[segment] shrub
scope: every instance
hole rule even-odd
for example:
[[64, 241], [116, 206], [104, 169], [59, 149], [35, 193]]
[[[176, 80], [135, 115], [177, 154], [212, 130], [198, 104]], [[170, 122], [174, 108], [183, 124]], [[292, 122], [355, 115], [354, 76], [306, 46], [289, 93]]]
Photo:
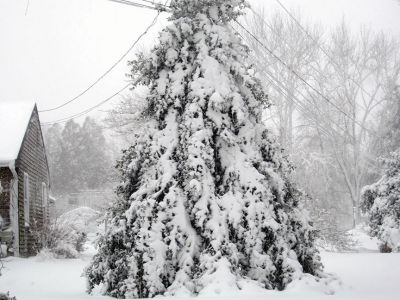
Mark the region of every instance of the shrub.
[[382, 159], [384, 166], [384, 174], [378, 182], [364, 188], [362, 194], [362, 209], [368, 216], [370, 229], [370, 234], [377, 237], [382, 243], [380, 250], [385, 253], [395, 251], [400, 251], [400, 148], [396, 152], [392, 153], [390, 157]]
[[74, 258], [78, 257], [80, 253], [84, 251], [84, 245], [87, 241], [88, 225], [97, 219], [99, 213], [87, 207], [80, 207], [62, 215], [56, 220], [47, 226], [45, 226], [43, 237], [43, 248], [58, 258]]
[[16, 300], [16, 297], [11, 297], [8, 291], [5, 295], [5, 293], [0, 293], [0, 300]]
[[58, 258], [74, 258], [78, 257], [80, 252], [84, 251], [84, 245], [87, 240], [87, 234], [77, 229], [72, 226], [60, 223], [56, 221], [45, 229], [43, 247], [47, 250], [52, 253]]

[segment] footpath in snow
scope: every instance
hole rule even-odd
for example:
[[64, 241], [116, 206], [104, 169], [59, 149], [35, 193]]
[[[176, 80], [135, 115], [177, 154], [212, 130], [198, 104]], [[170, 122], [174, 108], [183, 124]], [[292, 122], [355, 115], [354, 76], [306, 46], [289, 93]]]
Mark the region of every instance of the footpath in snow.
[[[248, 283], [243, 283], [241, 291], [227, 290], [217, 291], [210, 289], [196, 298], [180, 295], [173, 297], [157, 297], [166, 300], [185, 300], [189, 299], [204, 300], [246, 300], [250, 299], [281, 300], [315, 300], [320, 299], [335, 300], [339, 299], [348, 300], [358, 299], [363, 300], [398, 300], [400, 293], [400, 253], [390, 254], [382, 254], [377, 252], [375, 243], [361, 234], [358, 238], [362, 244], [359, 249], [364, 252], [356, 253], [344, 253], [322, 252], [322, 259], [327, 272], [334, 273], [340, 278], [341, 282], [326, 286], [316, 283], [309, 279], [301, 280], [293, 283], [283, 292], [265, 290]], [[0, 278], [0, 292], [8, 291], [19, 300], [56, 300], [71, 299], [82, 300], [87, 299], [96, 300], [112, 298], [95, 295], [89, 295], [85, 294], [86, 286], [85, 279], [82, 275], [84, 269], [88, 264], [95, 250], [92, 246], [88, 245], [87, 249], [80, 259], [55, 259], [40, 255], [36, 257], [26, 259], [9, 257], [4, 262], [5, 267]]]

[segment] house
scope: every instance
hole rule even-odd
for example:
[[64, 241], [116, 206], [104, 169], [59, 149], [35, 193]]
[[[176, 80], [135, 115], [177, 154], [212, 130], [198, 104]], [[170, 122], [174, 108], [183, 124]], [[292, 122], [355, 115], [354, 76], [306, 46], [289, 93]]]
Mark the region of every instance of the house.
[[9, 254], [26, 257], [37, 254], [38, 249], [37, 238], [48, 218], [49, 212], [49, 192], [50, 185], [49, 170], [37, 108], [35, 103], [13, 102], [5, 102], [0, 99], [0, 220], [0, 238], [2, 243], [8, 245]]

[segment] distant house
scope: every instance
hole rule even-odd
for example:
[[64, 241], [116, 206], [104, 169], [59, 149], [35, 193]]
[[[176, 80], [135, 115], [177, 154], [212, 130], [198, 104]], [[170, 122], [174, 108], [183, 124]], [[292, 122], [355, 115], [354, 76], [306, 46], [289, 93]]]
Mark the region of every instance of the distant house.
[[38, 249], [35, 237], [48, 219], [49, 211], [49, 193], [50, 181], [48, 164], [44, 144], [37, 108], [35, 103], [5, 102], [0, 101], [0, 228], [0, 240], [3, 244], [7, 244], [13, 255], [18, 256], [28, 256], [35, 255]]

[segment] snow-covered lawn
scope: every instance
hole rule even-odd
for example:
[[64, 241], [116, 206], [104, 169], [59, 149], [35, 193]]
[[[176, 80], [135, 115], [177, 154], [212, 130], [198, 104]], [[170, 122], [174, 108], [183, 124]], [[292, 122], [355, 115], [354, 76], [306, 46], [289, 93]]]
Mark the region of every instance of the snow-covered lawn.
[[[212, 300], [216, 299], [237, 300], [259, 299], [272, 300], [283, 300], [294, 299], [299, 300], [330, 299], [334, 300], [338, 299], [349, 300], [357, 299], [368, 300], [395, 300], [400, 299], [400, 253], [392, 254], [383, 254], [376, 252], [372, 252], [374, 244], [370, 242], [369, 247], [363, 247], [363, 251], [370, 251], [359, 253], [337, 253], [323, 252], [322, 257], [326, 270], [339, 276], [341, 280], [341, 285], [336, 283], [330, 286], [325, 286], [316, 283], [309, 279], [296, 282], [283, 292], [263, 290], [248, 284], [243, 284], [241, 291], [224, 290], [217, 294], [212, 290], [206, 292], [195, 300]], [[91, 297], [85, 293], [85, 278], [81, 277], [83, 269], [88, 263], [94, 252], [94, 248], [89, 246], [87, 250], [80, 259], [54, 259], [42, 256], [27, 259], [17, 258], [7, 258], [5, 262], [5, 268], [0, 279], [0, 291], [8, 291], [19, 300], [53, 300], [72, 299], [81, 300], [86, 299], [97, 300], [110, 298], [97, 295]], [[185, 296], [176, 296], [173, 300], [184, 300], [191, 297]], [[169, 296], [164, 300], [172, 300]]]
[[85, 294], [86, 285], [85, 279], [82, 275], [83, 270], [89, 262], [94, 249], [90, 247], [80, 259], [57, 259], [40, 255], [36, 257], [26, 259], [10, 257], [5, 260], [4, 265], [5, 269], [2, 270], [2, 276], [0, 276], [0, 292], [5, 292], [9, 291], [11, 296], [16, 296], [18, 300], [36, 300], [79, 299], [90, 299], [94, 300], [103, 299], [107, 297], [94, 297]]

